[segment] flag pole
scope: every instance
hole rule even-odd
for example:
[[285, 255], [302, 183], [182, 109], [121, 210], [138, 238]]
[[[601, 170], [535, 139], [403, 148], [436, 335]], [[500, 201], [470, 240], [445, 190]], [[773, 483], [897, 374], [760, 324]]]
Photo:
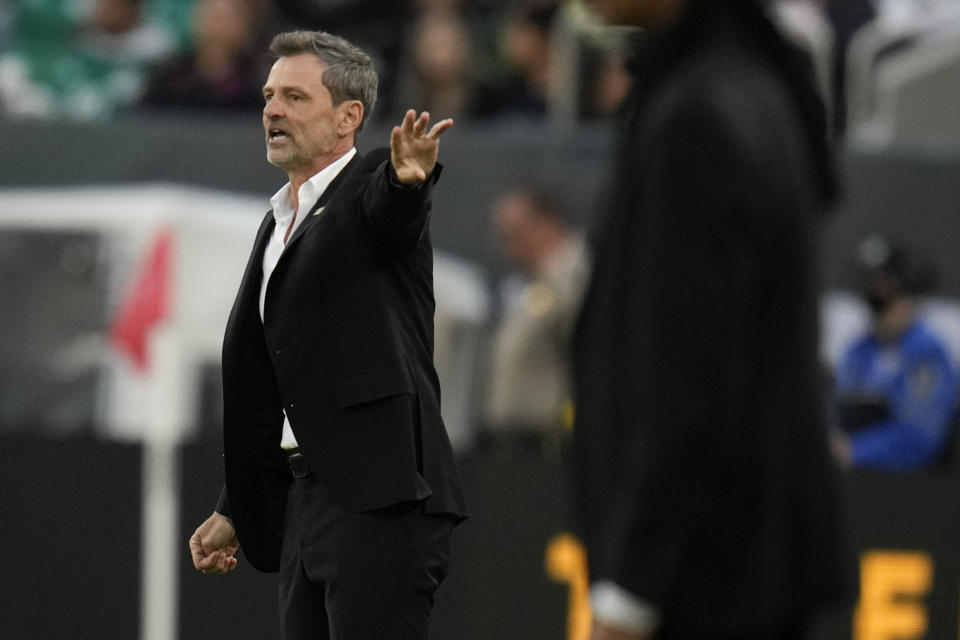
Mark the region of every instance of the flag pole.
[[180, 541], [180, 449], [186, 425], [186, 408], [189, 395], [185, 385], [186, 373], [182, 344], [173, 328], [167, 325], [155, 329], [150, 339], [152, 389], [150, 416], [144, 436], [142, 483], [143, 500], [141, 546], [143, 556], [141, 588], [141, 640], [177, 640], [179, 613], [178, 601], [179, 568], [186, 552], [186, 541]]

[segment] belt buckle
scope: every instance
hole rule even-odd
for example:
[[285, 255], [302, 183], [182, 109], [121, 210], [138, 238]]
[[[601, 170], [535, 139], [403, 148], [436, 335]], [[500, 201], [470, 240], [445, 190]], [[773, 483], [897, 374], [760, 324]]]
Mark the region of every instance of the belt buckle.
[[288, 462], [291, 473], [295, 479], [301, 479], [309, 477], [313, 474], [312, 473], [302, 453], [298, 451], [288, 454]]

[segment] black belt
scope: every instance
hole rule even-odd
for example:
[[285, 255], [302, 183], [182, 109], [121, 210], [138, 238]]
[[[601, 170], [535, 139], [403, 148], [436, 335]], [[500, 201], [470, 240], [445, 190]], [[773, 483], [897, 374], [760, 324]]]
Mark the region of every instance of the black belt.
[[298, 448], [286, 450], [288, 463], [293, 478], [300, 479], [311, 477], [313, 474], [308, 465], [305, 458]]

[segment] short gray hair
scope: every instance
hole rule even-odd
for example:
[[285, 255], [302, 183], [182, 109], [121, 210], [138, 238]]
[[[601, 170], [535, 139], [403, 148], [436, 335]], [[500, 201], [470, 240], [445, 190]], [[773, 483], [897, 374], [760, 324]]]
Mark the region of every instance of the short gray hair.
[[321, 80], [330, 93], [334, 105], [338, 105], [348, 100], [359, 100], [363, 106], [363, 118], [357, 130], [358, 133], [372, 112], [377, 100], [378, 77], [370, 56], [344, 38], [321, 31], [299, 30], [277, 34], [272, 40], [269, 50], [271, 54], [279, 58], [309, 53], [320, 59], [326, 66]]

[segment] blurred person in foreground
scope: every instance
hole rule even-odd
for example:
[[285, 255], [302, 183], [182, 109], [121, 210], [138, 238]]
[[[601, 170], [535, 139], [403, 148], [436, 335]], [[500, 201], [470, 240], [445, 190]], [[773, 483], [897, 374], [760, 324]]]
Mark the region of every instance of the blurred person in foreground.
[[628, 101], [613, 170], [612, 196], [593, 237], [594, 269], [575, 338], [576, 419], [573, 447], [578, 515], [590, 566], [593, 640], [801, 639], [816, 613], [843, 596], [845, 564], [820, 391], [816, 266], [818, 227], [835, 190], [822, 105], [803, 65], [769, 20], [760, 2], [745, 0], [591, 0], [608, 23], [642, 26], [650, 31], [630, 67], [636, 80]]
[[437, 163], [439, 136], [453, 124], [448, 118], [430, 126], [430, 115], [409, 110], [391, 133], [390, 146], [362, 155], [355, 150], [356, 136], [376, 101], [377, 75], [367, 54], [341, 38], [322, 32], [298, 31], [277, 35], [270, 48], [277, 58], [263, 88], [263, 124], [269, 162], [285, 170], [290, 181], [276, 193], [260, 229], [225, 332], [223, 358], [225, 486], [214, 513], [197, 529], [189, 544], [195, 567], [206, 575], [235, 569], [238, 546], [256, 569], [280, 572], [280, 609], [285, 640], [328, 638], [339, 640], [426, 639], [435, 590], [446, 576], [452, 527], [464, 517], [464, 504], [451, 448], [439, 410], [439, 385], [432, 359], [433, 325], [432, 254], [429, 230], [431, 192], [441, 173]]
[[862, 242], [859, 253], [862, 294], [872, 313], [872, 327], [846, 350], [835, 371], [836, 412], [839, 430], [834, 434], [834, 453], [848, 466], [895, 471], [916, 470], [934, 465], [943, 458], [953, 428], [958, 392], [958, 374], [943, 340], [917, 316], [918, 296], [934, 287], [935, 270], [905, 248], [878, 236], [871, 236]]
[[507, 447], [536, 452], [560, 451], [571, 421], [570, 341], [589, 271], [589, 259], [585, 241], [564, 219], [561, 203], [544, 188], [525, 184], [505, 191], [495, 202], [492, 218], [507, 254], [523, 273], [508, 280], [503, 315], [495, 330], [488, 388], [486, 426], [481, 437], [481, 444], [502, 448]]

